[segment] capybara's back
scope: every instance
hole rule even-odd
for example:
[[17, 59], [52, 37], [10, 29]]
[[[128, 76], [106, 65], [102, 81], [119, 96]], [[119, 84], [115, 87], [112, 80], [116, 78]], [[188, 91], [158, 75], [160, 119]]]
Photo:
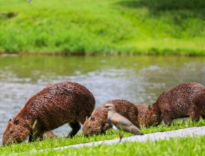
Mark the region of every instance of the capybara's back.
[[[5, 130], [2, 142], [5, 144], [10, 144], [14, 139], [18, 142], [22, 141], [30, 134], [30, 142], [34, 138], [38, 138], [38, 137], [42, 138], [43, 133], [59, 127], [66, 123], [68, 123], [72, 129], [68, 136], [68, 137], [72, 137], [77, 133], [80, 128], [80, 123], [84, 123], [85, 119], [90, 116], [95, 106], [95, 101], [94, 97], [90, 91], [85, 87], [77, 83], [66, 81], [68, 82], [63, 82], [51, 85], [50, 85], [39, 92], [28, 100], [27, 101], [24, 106], [20, 111], [14, 118], [10, 120]], [[11, 130], [12, 128], [12, 134]]]
[[111, 103], [115, 105], [116, 109], [117, 112], [128, 119], [136, 126], [139, 128], [140, 128], [138, 117], [138, 110], [136, 106], [130, 102], [125, 100], [120, 100], [116, 99], [118, 100], [112, 100], [105, 103], [100, 107], [97, 108], [92, 112], [91, 117], [86, 120], [83, 126], [83, 131], [82, 133], [87, 136], [96, 134], [103, 133], [108, 129], [111, 128], [108, 122], [107, 115], [107, 111], [105, 110], [105, 106], [107, 103]]
[[73, 121], [77, 121], [82, 123], [83, 124], [87, 116], [90, 116], [94, 108], [95, 104], [95, 100], [92, 94], [88, 89], [81, 85], [77, 83], [71, 82], [62, 82], [64, 83], [60, 83], [52, 85], [44, 89], [29, 100], [27, 104], [27, 107], [32, 108], [33, 105], [36, 112], [34, 113], [38, 115], [39, 120], [44, 126], [46, 130], [51, 130], [60, 126], [66, 123], [69, 123]]

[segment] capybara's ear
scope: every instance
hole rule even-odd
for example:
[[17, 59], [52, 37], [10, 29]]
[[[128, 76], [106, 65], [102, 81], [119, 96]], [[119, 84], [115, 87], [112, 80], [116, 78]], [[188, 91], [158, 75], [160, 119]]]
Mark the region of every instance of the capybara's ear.
[[91, 116], [91, 120], [94, 121], [95, 121], [95, 117]]
[[14, 120], [14, 124], [18, 125], [19, 123], [19, 119], [15, 118]]
[[9, 123], [11, 120], [13, 119], [9, 119]]
[[148, 108], [151, 112], [152, 109], [152, 106], [150, 105], [149, 104]]

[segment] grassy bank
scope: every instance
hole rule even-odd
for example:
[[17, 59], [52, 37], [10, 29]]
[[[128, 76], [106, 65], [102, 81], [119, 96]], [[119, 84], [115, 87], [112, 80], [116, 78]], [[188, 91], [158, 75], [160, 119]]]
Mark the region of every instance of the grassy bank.
[[101, 1], [89, 0], [63, 0], [59, 1], [53, 0], [47, 1], [34, 0], [29, 4], [25, 0], [9, 0], [5, 1], [0, 1], [0, 51], [4, 53], [37, 53], [74, 54], [113, 53], [111, 54], [120, 53], [153, 54], [171, 54], [194, 55], [205, 55], [205, 8], [205, 0], [195, 0], [191, 1], [187, 0], [166, 0], [132, 0], [128, 1], [120, 0], [105, 0]]
[[[155, 156], [163, 155], [182, 156], [186, 155], [187, 156], [193, 156], [197, 155], [199, 156], [203, 156], [205, 155], [204, 146], [205, 136], [199, 136], [201, 137], [197, 137], [191, 138], [192, 137], [178, 138], [172, 138], [168, 140], [154, 141], [148, 141], [144, 143], [139, 143], [135, 142], [133, 143], [129, 142], [125, 143], [112, 145], [113, 146], [107, 145], [103, 145], [91, 147], [76, 148], [72, 148], [63, 150], [59, 150], [55, 151], [56, 150], [51, 149], [47, 151], [39, 152], [36, 151], [30, 152], [29, 155], [49, 156], [52, 155], [62, 155], [79, 156], [77, 155], [86, 156], [117, 156], [115, 155], [122, 156], [131, 156], [135, 155], [140, 156], [146, 156], [150, 155]], [[29, 153], [23, 153], [25, 154], [18, 154], [21, 155], [26, 155]]]
[[[43, 149], [47, 149], [57, 147], [72, 145], [81, 143], [96, 142], [94, 141], [108, 140], [112, 139], [119, 138], [119, 133], [117, 132], [112, 131], [108, 131], [106, 135], [101, 135], [88, 137], [88, 138], [81, 135], [82, 134], [77, 135], [72, 139], [67, 139], [63, 137], [56, 139], [47, 139], [43, 141], [37, 141], [32, 143], [28, 143], [16, 144], [8, 146], [0, 146], [0, 155], [12, 154], [17, 153], [32, 151]], [[141, 130], [144, 134], [167, 131], [179, 129], [190, 127], [196, 127], [205, 125], [205, 120], [200, 120], [200, 122], [192, 122], [185, 120], [187, 121], [177, 121], [173, 123], [170, 127], [166, 127], [162, 124], [156, 127], [146, 128], [142, 128]], [[132, 136], [132, 134], [128, 133], [123, 133], [124, 138], [125, 137]], [[93, 150], [92, 152], [93, 148], [90, 148], [91, 153], [92, 154], [94, 155]], [[136, 150], [138, 150], [139, 147], [136, 147]], [[49, 154], [49, 151], [44, 154]], [[168, 144], [174, 144], [172, 142]], [[202, 144], [198, 145], [202, 147]], [[158, 148], [157, 148], [159, 153], [160, 152]], [[204, 139], [205, 137], [201, 137]], [[129, 143], [132, 144], [134, 143]], [[176, 145], [179, 146], [181, 145]]]

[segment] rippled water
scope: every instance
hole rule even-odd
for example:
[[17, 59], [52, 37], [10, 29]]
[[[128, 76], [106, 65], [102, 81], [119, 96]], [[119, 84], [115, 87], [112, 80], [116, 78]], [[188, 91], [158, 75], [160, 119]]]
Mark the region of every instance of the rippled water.
[[[108, 57], [98, 56], [75, 57], [49, 56], [0, 56], [0, 142], [5, 128], [9, 119], [16, 115], [22, 107], [27, 99], [42, 89], [48, 84], [61, 82], [64, 81], [75, 81], [87, 87], [94, 95], [96, 99], [96, 107], [100, 106], [107, 101], [114, 99], [124, 99], [136, 104], [144, 103], [147, 104], [152, 104], [162, 92], [169, 90], [181, 83], [189, 81], [198, 82], [205, 86], [205, 57], [188, 57], [166, 56], [112, 56]], [[65, 125], [53, 131], [58, 135], [66, 135], [70, 130], [69, 126]]]

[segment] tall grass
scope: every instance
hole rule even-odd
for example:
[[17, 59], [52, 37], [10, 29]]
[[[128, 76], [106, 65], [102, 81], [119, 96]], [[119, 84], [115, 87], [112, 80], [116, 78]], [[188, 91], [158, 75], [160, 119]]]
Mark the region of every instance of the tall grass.
[[[30, 143], [12, 144], [14, 145], [4, 146], [0, 146], [0, 155], [11, 154], [19, 153], [24, 152], [34, 151], [42, 149], [47, 149], [57, 147], [72, 145], [82, 143], [94, 142], [98, 141], [107, 140], [118, 138], [119, 138], [119, 133], [111, 130], [106, 132], [106, 135], [99, 135], [95, 136], [85, 137], [81, 134], [76, 135], [73, 139], [68, 139], [64, 137], [60, 137], [57, 139], [47, 139], [43, 141], [38, 141]], [[190, 120], [182, 120], [173, 122], [171, 126], [169, 127], [164, 126], [164, 124], [158, 125], [160, 126], [147, 128], [142, 127], [141, 131], [145, 134], [149, 134], [150, 133], [167, 131], [185, 128], [189, 127], [193, 127], [204, 126], [205, 124], [205, 120], [202, 119], [198, 122], [190, 122]], [[123, 132], [124, 133], [122, 133], [124, 137], [132, 136], [132, 134]]]
[[25, 53], [50, 53], [82, 54], [109, 53], [113, 54], [120, 53], [155, 54], [171, 54], [194, 55], [205, 55], [205, 49], [204, 45], [205, 41], [205, 9], [204, 11], [205, 1], [201, 0], [196, 1], [181, 0], [177, 1], [173, 0], [132, 0], [128, 1], [118, 0], [105, 0], [101, 1], [89, 0], [63, 0], [59, 1], [53, 0], [48, 1], [33, 0], [30, 4], [23, 0], [8, 0], [6, 1], [0, 1], [0, 51], [10, 53], [14, 52]]

